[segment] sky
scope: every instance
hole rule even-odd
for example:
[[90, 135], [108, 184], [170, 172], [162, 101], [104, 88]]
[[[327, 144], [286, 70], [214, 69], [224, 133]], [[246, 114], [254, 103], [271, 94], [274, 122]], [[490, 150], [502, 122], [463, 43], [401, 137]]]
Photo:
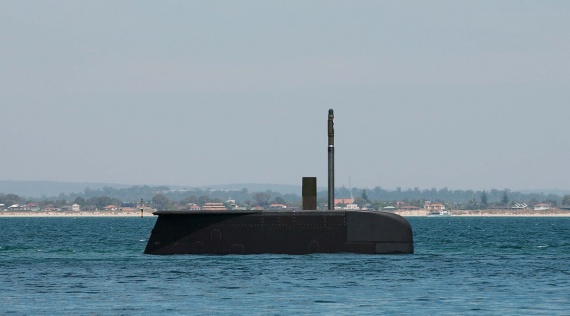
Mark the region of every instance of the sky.
[[0, 180], [30, 180], [197, 186], [240, 183], [300, 184], [303, 176], [316, 176], [320, 188], [327, 185], [327, 113], [332, 108], [335, 113], [335, 185], [349, 187], [483, 189], [569, 189], [570, 65], [570, 1], [207, 1], [3, 1], [0, 5], [0, 131], [1, 139]]

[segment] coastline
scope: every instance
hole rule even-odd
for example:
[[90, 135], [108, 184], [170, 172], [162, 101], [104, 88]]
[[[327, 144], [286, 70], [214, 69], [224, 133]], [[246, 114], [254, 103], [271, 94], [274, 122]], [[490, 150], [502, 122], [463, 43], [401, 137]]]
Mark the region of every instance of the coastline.
[[[449, 211], [450, 215], [440, 217], [447, 217], [451, 216], [458, 217], [570, 217], [570, 211], [555, 209], [538, 211], [530, 210], [521, 211], [501, 210], [457, 210]], [[29, 211], [23, 212], [4, 212], [0, 211], [0, 218], [5, 217], [141, 217], [141, 213], [134, 211], [120, 211], [98, 212], [88, 212], [84, 211], [74, 212], [33, 212]], [[395, 211], [394, 213], [404, 217], [427, 217], [428, 212], [424, 210], [416, 210], [414, 211]], [[153, 217], [152, 211], [143, 211], [143, 217]]]
[[[494, 210], [490, 209], [488, 210], [457, 210], [449, 211], [449, 215], [440, 217], [447, 217], [451, 216], [456, 217], [570, 217], [570, 211], [558, 209], [543, 210], [539, 211], [529, 210], [516, 211], [512, 210]], [[429, 211], [421, 210], [414, 211], [399, 211], [393, 212], [399, 215], [406, 217], [427, 217]]]
[[[87, 212], [83, 211], [75, 212], [36, 212], [29, 211], [25, 212], [0, 212], [0, 218], [5, 217], [141, 217], [141, 212], [120, 212], [122, 211], [114, 212]], [[151, 211], [143, 211], [143, 217], [152, 217], [154, 216]]]

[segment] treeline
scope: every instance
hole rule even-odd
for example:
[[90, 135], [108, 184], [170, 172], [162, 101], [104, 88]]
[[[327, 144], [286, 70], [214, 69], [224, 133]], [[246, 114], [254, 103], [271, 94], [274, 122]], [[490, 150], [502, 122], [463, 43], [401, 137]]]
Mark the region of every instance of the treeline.
[[[560, 204], [563, 197], [555, 194], [529, 193], [514, 192], [508, 189], [500, 190], [496, 189], [476, 191], [472, 190], [451, 190], [447, 188], [437, 189], [434, 188], [421, 190], [417, 187], [404, 190], [400, 187], [395, 190], [387, 190], [377, 186], [372, 189], [352, 188], [352, 196], [357, 197], [361, 196], [364, 190], [369, 200], [388, 201], [411, 201], [415, 200], [441, 202], [453, 204], [456, 203], [466, 203], [473, 200], [480, 201], [484, 191], [489, 203], [502, 202], [506, 193], [509, 202], [520, 203], [525, 203], [531, 201], [546, 202]], [[335, 189], [335, 197], [351, 197], [351, 191], [345, 187]], [[318, 194], [326, 197], [326, 191], [322, 191]]]
[[[335, 188], [335, 197], [339, 198], [360, 197], [364, 191], [370, 200], [385, 201], [410, 201], [414, 200], [427, 201], [436, 201], [448, 203], [465, 203], [472, 200], [479, 200], [485, 191], [489, 203], [499, 202], [503, 200], [505, 192], [511, 202], [527, 202], [533, 200], [541, 202], [545, 201], [560, 203], [563, 197], [555, 194], [529, 193], [514, 192], [508, 189], [499, 190], [495, 189], [477, 191], [471, 190], [451, 190], [447, 188], [437, 189], [425, 189], [415, 188], [388, 190], [378, 186], [372, 189], [364, 188], [352, 188], [352, 192], [346, 187]], [[110, 187], [95, 190], [87, 188], [81, 193], [60, 194], [56, 199], [72, 201], [78, 197], [85, 199], [103, 196], [117, 199], [126, 202], [137, 202], [143, 199], [149, 202], [156, 194], [161, 194], [173, 201], [180, 201], [191, 196], [204, 197], [225, 201], [230, 198], [235, 200], [239, 205], [252, 200], [258, 192], [252, 192], [245, 188], [238, 190], [206, 190], [197, 188], [186, 190], [172, 190], [167, 186], [133, 186], [133, 187], [117, 189]], [[283, 194], [269, 190], [262, 192], [268, 194], [270, 199], [281, 198], [288, 202], [301, 202], [301, 196], [296, 194]], [[318, 197], [326, 198], [328, 194], [326, 190], [318, 191]]]
[[[24, 198], [14, 194], [0, 194], [0, 203], [7, 207], [14, 204], [25, 204], [36, 201], [41, 207], [48, 205], [59, 207], [75, 203], [88, 208], [96, 208], [100, 209], [110, 204], [119, 206], [123, 205], [134, 206], [142, 199], [147, 206], [153, 204], [161, 208], [192, 203], [202, 205], [207, 202], [224, 202], [230, 199], [235, 200], [237, 204], [253, 206], [259, 205], [265, 206], [271, 203], [283, 203], [292, 206], [299, 206], [302, 199], [300, 195], [292, 194], [283, 194], [269, 190], [262, 192], [251, 192], [244, 188], [240, 190], [205, 190], [201, 189], [183, 190], [172, 190], [167, 186], [135, 186], [127, 188], [120, 188], [106, 187], [96, 190], [88, 188], [79, 193], [61, 194], [56, 197]], [[435, 189], [422, 189], [416, 188], [389, 190], [378, 187], [372, 189], [352, 188], [352, 191], [345, 187], [335, 189], [335, 198], [348, 198], [352, 196], [360, 206], [368, 202], [377, 208], [399, 202], [405, 202], [411, 205], [422, 206], [425, 201], [440, 202], [445, 203], [459, 209], [469, 209], [495, 205], [509, 205], [515, 203], [525, 203], [532, 205], [539, 203], [547, 203], [554, 206], [570, 204], [570, 194], [563, 197], [553, 194], [529, 193], [513, 192], [507, 189], [501, 190], [493, 189], [486, 191]], [[318, 191], [318, 201], [319, 207], [326, 207], [327, 191]]]
[[60, 194], [56, 197], [27, 198], [12, 194], [0, 194], [0, 203], [8, 207], [15, 204], [27, 204], [33, 202], [38, 203], [41, 208], [49, 205], [58, 208], [65, 205], [78, 204], [84, 209], [96, 208], [100, 209], [108, 205], [125, 206], [136, 206], [142, 199], [144, 204], [155, 206], [160, 209], [178, 205], [186, 205], [191, 202], [201, 205], [208, 202], [224, 202], [230, 199], [235, 200], [237, 204], [254, 206], [258, 205], [266, 206], [274, 202], [293, 204], [300, 204], [302, 197], [292, 194], [283, 194], [269, 190], [262, 192], [250, 192], [245, 188], [238, 190], [205, 190], [201, 189], [185, 190], [172, 190], [166, 186], [134, 186], [127, 188], [120, 188], [106, 187], [94, 190], [89, 188], [80, 193]]

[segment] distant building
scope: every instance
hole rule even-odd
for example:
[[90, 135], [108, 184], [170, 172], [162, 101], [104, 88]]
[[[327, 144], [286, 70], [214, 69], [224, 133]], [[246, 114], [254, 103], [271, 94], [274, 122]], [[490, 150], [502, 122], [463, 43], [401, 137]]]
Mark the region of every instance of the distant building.
[[198, 205], [194, 203], [191, 203], [189, 206], [189, 210], [194, 211], [202, 210], [200, 209], [202, 208]]
[[550, 209], [550, 205], [542, 203], [538, 204], [537, 203], [534, 207], [534, 209], [535, 211], [546, 210]]
[[73, 204], [71, 207], [71, 211], [75, 211], [79, 212], [80, 210], [80, 206], [77, 204]]
[[360, 208], [357, 204], [351, 203], [350, 203], [346, 205], [345, 210], [360, 210]]
[[25, 208], [24, 207], [19, 205], [20, 204], [14, 204], [10, 206], [9, 205], [8, 210], [13, 211], [21, 211]]
[[212, 211], [222, 211], [227, 210], [227, 209], [223, 203], [215, 202], [207, 202], [209, 203], [205, 203], [203, 207], [203, 210]]
[[39, 211], [40, 209], [39, 204], [34, 202], [31, 202], [26, 205], [27, 210], [34, 211]]
[[445, 205], [440, 203], [428, 203], [424, 204], [424, 209], [429, 212], [437, 212], [445, 210]]
[[335, 199], [334, 200], [334, 205], [340, 204], [344, 204], [346, 205], [355, 203], [354, 202], [354, 198], [337, 198]]
[[118, 210], [118, 207], [114, 205], [108, 205], [103, 208], [106, 211], [114, 211]]
[[519, 209], [524, 210], [528, 208], [528, 205], [524, 203], [517, 203], [512, 206], [511, 205], [511, 209]]
[[286, 208], [287, 208], [287, 206], [283, 204], [274, 203], [274, 204], [269, 205], [269, 210], [282, 210]]

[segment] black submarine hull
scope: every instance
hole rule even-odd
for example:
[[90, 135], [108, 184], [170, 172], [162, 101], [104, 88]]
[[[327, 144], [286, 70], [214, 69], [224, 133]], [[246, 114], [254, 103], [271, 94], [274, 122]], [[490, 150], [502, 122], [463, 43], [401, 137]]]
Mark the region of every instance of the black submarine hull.
[[260, 254], [264, 253], [285, 254], [339, 253], [389, 254], [414, 252], [412, 229], [407, 220], [400, 216], [392, 213], [365, 211], [302, 211], [159, 211], [154, 213], [158, 218], [145, 249], [144, 254], [166, 255], [177, 254]]

